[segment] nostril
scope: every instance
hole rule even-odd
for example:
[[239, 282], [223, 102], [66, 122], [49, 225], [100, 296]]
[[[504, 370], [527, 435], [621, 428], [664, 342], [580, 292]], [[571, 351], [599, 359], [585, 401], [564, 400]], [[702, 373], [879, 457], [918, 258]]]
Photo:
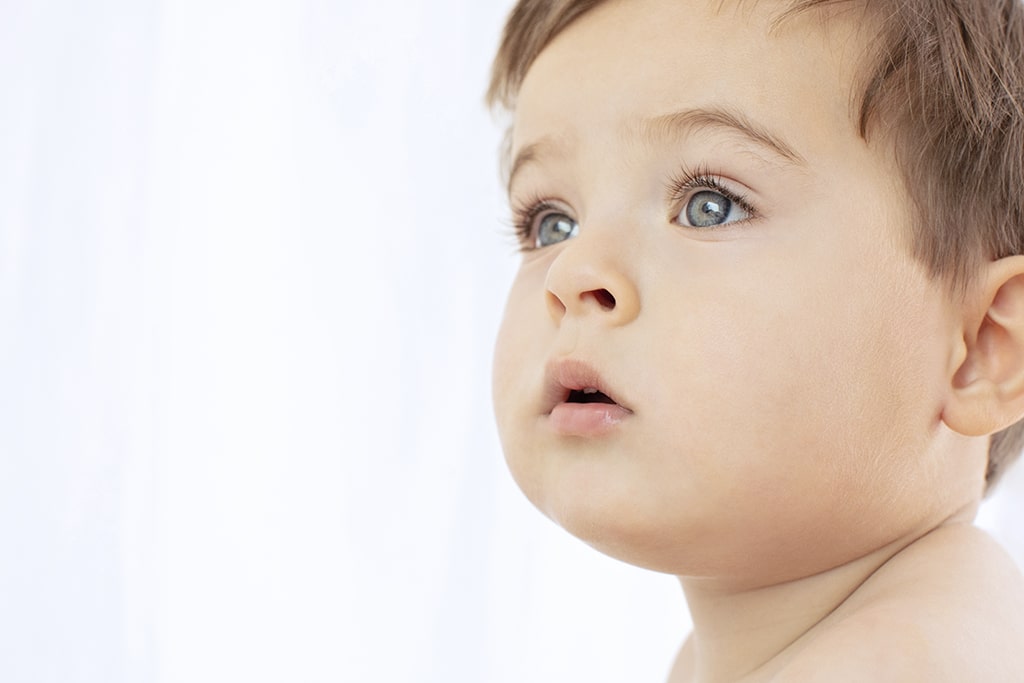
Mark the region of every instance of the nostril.
[[606, 310], [610, 310], [614, 309], [616, 305], [616, 301], [613, 295], [607, 289], [599, 289], [591, 292], [591, 293], [602, 308]]

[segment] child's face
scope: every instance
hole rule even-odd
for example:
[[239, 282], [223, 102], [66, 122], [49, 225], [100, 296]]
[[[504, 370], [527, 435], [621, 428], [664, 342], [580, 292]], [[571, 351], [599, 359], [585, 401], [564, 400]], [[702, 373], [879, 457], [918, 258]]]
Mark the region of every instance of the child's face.
[[[511, 203], [528, 207], [541, 199], [542, 246], [526, 253], [509, 298], [496, 352], [494, 398], [505, 455], [518, 484], [542, 511], [593, 546], [632, 563], [678, 574], [780, 579], [817, 572], [890, 542], [935, 515], [942, 504], [932, 469], [937, 443], [955, 438], [938, 420], [953, 368], [954, 323], [943, 291], [908, 254], [908, 201], [883, 145], [868, 147], [856, 132], [856, 83], [864, 38], [855, 28], [864, 17], [832, 18], [825, 27], [816, 13], [792, 17], [771, 32], [769, 22], [782, 7], [773, 3], [724, 4], [702, 0], [612, 0], [591, 11], [554, 40], [531, 67], [517, 102], [512, 155], [525, 158], [511, 179]], [[596, 385], [620, 404], [564, 404], [570, 389]]]

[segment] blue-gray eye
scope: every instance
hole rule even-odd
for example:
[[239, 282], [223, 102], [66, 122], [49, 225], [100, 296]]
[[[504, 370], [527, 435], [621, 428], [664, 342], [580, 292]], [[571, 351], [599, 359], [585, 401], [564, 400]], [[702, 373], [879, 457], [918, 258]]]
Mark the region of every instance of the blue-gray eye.
[[684, 211], [687, 222], [690, 226], [700, 228], [712, 227], [749, 218], [749, 213], [721, 193], [709, 190], [705, 190], [693, 194], [688, 201]]
[[575, 236], [578, 232], [578, 223], [562, 213], [553, 212], [547, 214], [540, 219], [537, 230], [535, 243], [535, 247], [543, 247], [558, 243]]

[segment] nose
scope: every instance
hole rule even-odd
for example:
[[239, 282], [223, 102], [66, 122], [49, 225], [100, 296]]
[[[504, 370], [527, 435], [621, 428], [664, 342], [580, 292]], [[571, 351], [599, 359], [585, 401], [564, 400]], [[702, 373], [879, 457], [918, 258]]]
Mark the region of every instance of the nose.
[[614, 326], [623, 325], [635, 319], [640, 309], [640, 299], [634, 278], [627, 272], [621, 260], [621, 254], [615, 255], [613, 245], [601, 245], [595, 240], [581, 235], [567, 242], [549, 266], [545, 284], [548, 311], [555, 323], [559, 323], [567, 316], [595, 316], [605, 324]]

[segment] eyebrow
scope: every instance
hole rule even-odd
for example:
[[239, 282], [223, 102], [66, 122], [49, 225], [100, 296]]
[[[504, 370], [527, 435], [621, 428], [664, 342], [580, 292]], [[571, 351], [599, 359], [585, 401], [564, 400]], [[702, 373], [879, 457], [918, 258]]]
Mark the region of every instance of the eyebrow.
[[545, 137], [537, 141], [525, 146], [517, 153], [508, 173], [506, 188], [510, 192], [515, 176], [525, 166], [537, 160], [543, 153], [545, 149], [549, 149], [556, 146], [550, 137]]
[[806, 166], [806, 161], [781, 135], [750, 119], [743, 113], [725, 108], [711, 107], [713, 108], [690, 108], [642, 120], [639, 127], [640, 137], [647, 142], [654, 144], [661, 143], [664, 139], [681, 135], [685, 136], [702, 129], [719, 130], [729, 133], [739, 134], [747, 140], [781, 158], [787, 164]]
[[[638, 138], [651, 145], [663, 144], [666, 139], [689, 136], [700, 130], [715, 130], [740, 135], [748, 141], [780, 158], [787, 165], [806, 166], [807, 162], [783, 137], [764, 126], [753, 121], [742, 113], [724, 108], [713, 107], [709, 108], [689, 108], [641, 120], [637, 129]], [[517, 173], [525, 166], [535, 161], [549, 149], [557, 146], [549, 136], [524, 146], [516, 155], [510, 167], [507, 184], [509, 191]]]

